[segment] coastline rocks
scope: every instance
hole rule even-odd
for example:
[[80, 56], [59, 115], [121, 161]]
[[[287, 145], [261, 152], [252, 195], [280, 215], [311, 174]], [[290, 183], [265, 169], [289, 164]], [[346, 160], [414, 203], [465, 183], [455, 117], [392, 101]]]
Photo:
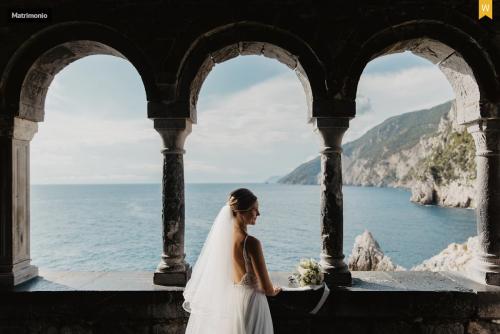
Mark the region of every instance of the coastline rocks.
[[[390, 258], [384, 254], [378, 243], [369, 231], [365, 230], [363, 234], [356, 236], [351, 255], [348, 262], [349, 271], [405, 271], [407, 269], [392, 262]], [[446, 248], [438, 254], [411, 268], [410, 271], [465, 271], [471, 263], [474, 255], [479, 249], [479, 240], [477, 236], [468, 238], [467, 242], [461, 243], [452, 243]]]
[[470, 237], [464, 244], [452, 243], [445, 249], [438, 254], [429, 259], [422, 261], [424, 262], [410, 269], [414, 271], [465, 271], [473, 258], [474, 253], [479, 249], [479, 241], [477, 236], [473, 237]]
[[474, 198], [475, 198], [475, 190], [473, 186], [462, 185], [457, 182], [454, 182], [445, 187], [442, 187], [441, 191], [440, 202], [442, 206], [449, 207], [471, 208], [475, 208], [476, 206]]
[[453, 182], [445, 186], [438, 186], [434, 183], [430, 181], [426, 182], [414, 184], [411, 189], [412, 194], [410, 201], [424, 205], [437, 205], [445, 207], [470, 208], [475, 208], [475, 203], [474, 198], [475, 192], [474, 187], [469, 185], [463, 185], [457, 182]]
[[424, 182], [422, 183], [418, 183], [414, 185], [411, 189], [411, 196], [410, 201], [424, 205], [432, 205], [437, 204], [436, 198], [437, 196], [433, 183], [429, 182]]
[[401, 271], [406, 269], [393, 263], [389, 257], [385, 256], [379, 245], [370, 232], [366, 230], [362, 234], [356, 237], [348, 265], [350, 270], [355, 271]]

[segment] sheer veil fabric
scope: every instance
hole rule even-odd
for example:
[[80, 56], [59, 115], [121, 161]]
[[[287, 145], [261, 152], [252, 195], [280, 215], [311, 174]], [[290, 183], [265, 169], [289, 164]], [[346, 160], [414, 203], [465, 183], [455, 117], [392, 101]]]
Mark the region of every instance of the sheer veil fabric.
[[233, 283], [232, 247], [233, 239], [233, 215], [230, 207], [226, 204], [217, 215], [196, 263], [193, 268], [192, 275], [185, 288], [183, 308], [191, 313], [185, 334], [273, 334], [272, 321], [266, 297], [262, 292], [250, 287]]

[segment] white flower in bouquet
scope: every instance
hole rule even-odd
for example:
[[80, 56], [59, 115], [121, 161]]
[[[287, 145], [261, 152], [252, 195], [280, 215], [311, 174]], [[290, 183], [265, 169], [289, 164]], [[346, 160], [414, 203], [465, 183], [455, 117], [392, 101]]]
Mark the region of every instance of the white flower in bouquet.
[[297, 267], [297, 272], [290, 276], [289, 279], [292, 282], [298, 283], [302, 287], [310, 285], [319, 285], [323, 283], [324, 276], [318, 263], [313, 259], [301, 259]]

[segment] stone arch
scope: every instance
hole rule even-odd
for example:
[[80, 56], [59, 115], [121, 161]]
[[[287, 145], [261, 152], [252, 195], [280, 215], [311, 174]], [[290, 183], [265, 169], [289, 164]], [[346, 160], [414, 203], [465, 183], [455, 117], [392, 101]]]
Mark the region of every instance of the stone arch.
[[457, 111], [459, 123], [466, 123], [482, 117], [494, 117], [496, 112], [495, 103], [498, 99], [498, 83], [495, 77], [495, 69], [488, 56], [474, 39], [463, 31], [440, 22], [428, 20], [428, 21], [415, 21], [405, 22], [382, 30], [369, 37], [362, 45], [350, 67], [345, 77], [341, 94], [355, 100], [359, 79], [368, 62], [379, 56], [398, 52], [409, 51], [438, 65], [454, 89], [457, 101]]
[[90, 55], [111, 55], [126, 59], [135, 67], [142, 79], [148, 100], [154, 99], [157, 95], [153, 73], [146, 60], [138, 49], [126, 38], [109, 27], [93, 23], [68, 23], [52, 26], [36, 34], [20, 47], [7, 66], [1, 81], [1, 85], [5, 92], [4, 108], [10, 117], [17, 117], [33, 121], [44, 121], [44, 104], [47, 91], [55, 75], [69, 64], [77, 60]]
[[124, 37], [109, 27], [92, 23], [66, 23], [49, 27], [36, 34], [19, 46], [18, 50], [12, 56], [3, 73], [0, 83], [0, 90], [3, 94], [0, 107], [0, 143], [1, 161], [10, 168], [0, 169], [0, 197], [4, 199], [0, 204], [0, 220], [7, 222], [7, 228], [14, 232], [8, 234], [0, 233], [0, 243], [5, 251], [0, 251], [0, 285], [16, 285], [37, 276], [39, 270], [31, 264], [30, 253], [30, 172], [30, 142], [37, 131], [37, 123], [44, 120], [45, 98], [49, 87], [55, 75], [70, 63], [86, 56], [99, 54], [112, 55], [127, 59], [138, 71], [142, 79], [148, 99], [153, 99], [156, 94], [154, 77], [141, 53]]
[[325, 71], [319, 58], [306, 42], [288, 32], [262, 24], [244, 22], [227, 25], [208, 32], [196, 39], [184, 56], [180, 64], [177, 75], [177, 83], [175, 93], [175, 101], [177, 105], [173, 110], [179, 110], [177, 117], [186, 117], [196, 122], [196, 104], [201, 87], [206, 77], [215, 65], [240, 55], [262, 55], [279, 61], [295, 71], [304, 88], [309, 109], [308, 114], [309, 121], [316, 113], [317, 105], [326, 99], [327, 92]]
[[476, 221], [479, 245], [469, 269], [465, 275], [481, 283], [500, 285], [500, 248], [499, 241], [500, 230], [497, 223], [500, 212], [499, 208], [500, 198], [498, 190], [500, 129], [499, 112], [500, 91], [494, 59], [496, 55], [487, 48], [491, 46], [491, 41], [480, 33], [471, 34], [457, 27], [435, 20], [412, 20], [384, 28], [371, 35], [359, 44], [357, 55], [342, 75], [342, 84], [339, 94], [351, 98], [355, 98], [359, 79], [363, 70], [369, 61], [381, 55], [409, 50], [439, 66], [455, 91], [456, 101], [457, 121], [465, 126], [474, 139], [476, 152]]
[[163, 218], [164, 234], [163, 255], [155, 273], [154, 280], [155, 284], [186, 284], [190, 269], [189, 264], [185, 262], [184, 245], [185, 208], [184, 203], [184, 166], [183, 161], [184, 143], [192, 128], [192, 123], [196, 123], [196, 104], [201, 87], [210, 70], [217, 64], [240, 55], [262, 55], [276, 59], [295, 71], [305, 90], [309, 112], [309, 121], [321, 114], [324, 109], [333, 103], [327, 99], [327, 88], [325, 70], [319, 58], [308, 44], [296, 36], [278, 28], [256, 23], [243, 22], [226, 25], [207, 32], [194, 40], [180, 58], [174, 58], [180, 60], [175, 68], [175, 80], [168, 81], [169, 76], [173, 80], [172, 70], [164, 73], [163, 91], [166, 95], [163, 101], [149, 101], [148, 106], [148, 117], [154, 119], [154, 127], [161, 135], [164, 143], [163, 196]]

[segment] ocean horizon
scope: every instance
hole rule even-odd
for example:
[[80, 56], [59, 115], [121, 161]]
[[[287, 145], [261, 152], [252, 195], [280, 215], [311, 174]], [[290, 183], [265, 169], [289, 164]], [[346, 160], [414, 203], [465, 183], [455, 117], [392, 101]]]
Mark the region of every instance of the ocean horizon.
[[[124, 184], [80, 184], [32, 185], [31, 200], [31, 246], [32, 262], [42, 268], [50, 270], [91, 271], [119, 271], [154, 270], [159, 262], [162, 248], [161, 199], [161, 183], [128, 183]], [[290, 185], [266, 183], [205, 183], [186, 183], [186, 220], [185, 249], [187, 262], [194, 264], [215, 216], [226, 201], [228, 193], [238, 187], [248, 187], [258, 195], [261, 214], [256, 225], [249, 228], [249, 233], [261, 239], [268, 268], [272, 271], [292, 271], [300, 258], [319, 258], [320, 248], [320, 185]], [[385, 253], [397, 264], [409, 268], [435, 255], [453, 242], [461, 243], [477, 233], [474, 210], [419, 205], [409, 202], [410, 192], [405, 189], [344, 186], [344, 252], [347, 262], [356, 236], [367, 230], [371, 232]]]

